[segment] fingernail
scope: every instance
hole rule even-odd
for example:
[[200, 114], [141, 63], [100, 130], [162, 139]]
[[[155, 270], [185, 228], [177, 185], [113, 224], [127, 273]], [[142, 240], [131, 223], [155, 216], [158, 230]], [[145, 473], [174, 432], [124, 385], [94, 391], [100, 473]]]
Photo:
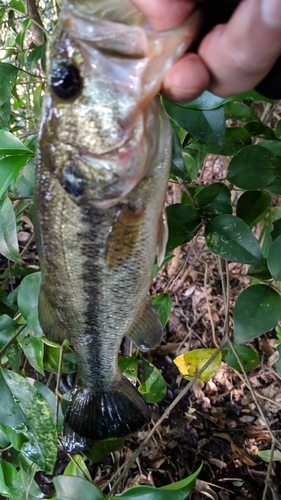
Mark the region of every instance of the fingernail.
[[262, 0], [261, 5], [261, 14], [264, 22], [270, 26], [275, 27], [280, 27], [281, 30], [281, 4], [280, 0]]

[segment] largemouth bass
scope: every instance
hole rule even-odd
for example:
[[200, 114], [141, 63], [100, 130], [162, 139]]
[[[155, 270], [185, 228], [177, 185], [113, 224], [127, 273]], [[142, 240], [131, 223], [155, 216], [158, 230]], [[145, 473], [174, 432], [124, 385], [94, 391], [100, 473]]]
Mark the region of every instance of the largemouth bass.
[[77, 379], [65, 416], [63, 443], [69, 452], [88, 448], [96, 441], [112, 437], [125, 436], [141, 427], [151, 419], [148, 407], [137, 390], [118, 370], [118, 353], [123, 336], [127, 336], [142, 349], [154, 348], [161, 342], [162, 326], [148, 296], [155, 256], [163, 257], [166, 243], [163, 215], [163, 205], [169, 173], [171, 142], [170, 125], [156, 95], [167, 70], [185, 50], [196, 30], [196, 20], [192, 19], [190, 30], [185, 27], [161, 33], [154, 33], [141, 14], [126, 0], [64, 0], [62, 6], [59, 22], [49, 43], [47, 72], [48, 81], [38, 142], [35, 199], [35, 227], [42, 274], [42, 282], [39, 301], [39, 319], [45, 336], [56, 342], [70, 340], [77, 355], [78, 368]]

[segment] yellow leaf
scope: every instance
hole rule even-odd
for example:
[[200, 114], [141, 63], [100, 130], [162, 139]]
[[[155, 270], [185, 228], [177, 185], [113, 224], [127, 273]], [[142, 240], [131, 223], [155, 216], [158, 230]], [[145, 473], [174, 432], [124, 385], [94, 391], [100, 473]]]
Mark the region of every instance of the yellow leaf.
[[[209, 349], [199, 349], [188, 352], [179, 356], [175, 358], [174, 362], [178, 368], [182, 376], [190, 381], [198, 372], [210, 358], [214, 353], [217, 349], [211, 348]], [[219, 352], [216, 357], [204, 371], [198, 379], [201, 382], [209, 379], [213, 377], [217, 372], [219, 368], [222, 358], [222, 352]]]

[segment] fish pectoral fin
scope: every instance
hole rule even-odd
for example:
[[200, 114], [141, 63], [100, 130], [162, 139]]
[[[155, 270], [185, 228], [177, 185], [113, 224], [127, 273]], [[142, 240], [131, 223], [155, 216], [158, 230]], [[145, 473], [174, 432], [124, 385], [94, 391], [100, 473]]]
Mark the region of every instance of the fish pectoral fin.
[[152, 304], [149, 296], [147, 296], [144, 302], [140, 312], [132, 326], [127, 336], [137, 347], [144, 351], [158, 347], [161, 342], [163, 331], [161, 323], [155, 309]]
[[106, 254], [106, 263], [110, 269], [114, 269], [132, 255], [135, 249], [139, 236], [140, 227], [143, 221], [144, 213], [144, 208], [136, 210], [125, 205], [123, 205], [117, 215], [116, 219], [113, 224], [107, 241]]
[[160, 266], [165, 258], [167, 241], [168, 241], [168, 227], [166, 213], [164, 206], [163, 208], [158, 221], [157, 247], [157, 264]]
[[143, 398], [136, 388], [123, 376], [111, 387], [108, 387], [105, 392], [96, 392], [92, 389], [80, 386], [76, 386], [72, 393], [65, 415], [65, 419], [62, 437], [62, 442], [66, 450], [70, 452], [75, 452], [90, 448], [94, 442], [110, 438], [124, 437], [141, 428], [150, 421], [150, 412]]
[[57, 317], [44, 289], [43, 285], [40, 290], [38, 307], [39, 321], [44, 334], [48, 339], [54, 342], [61, 343], [68, 338], [67, 331], [63, 324]]

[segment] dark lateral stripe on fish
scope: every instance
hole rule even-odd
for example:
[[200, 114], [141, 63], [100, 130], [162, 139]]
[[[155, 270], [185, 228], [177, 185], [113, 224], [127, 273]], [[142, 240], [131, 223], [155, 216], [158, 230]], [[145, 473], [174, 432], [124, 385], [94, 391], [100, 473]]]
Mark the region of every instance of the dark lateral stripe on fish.
[[106, 263], [111, 270], [114, 269], [133, 254], [138, 239], [140, 227], [144, 216], [144, 208], [137, 210], [137, 211], [125, 205], [123, 205], [112, 227], [107, 241], [106, 252]]

